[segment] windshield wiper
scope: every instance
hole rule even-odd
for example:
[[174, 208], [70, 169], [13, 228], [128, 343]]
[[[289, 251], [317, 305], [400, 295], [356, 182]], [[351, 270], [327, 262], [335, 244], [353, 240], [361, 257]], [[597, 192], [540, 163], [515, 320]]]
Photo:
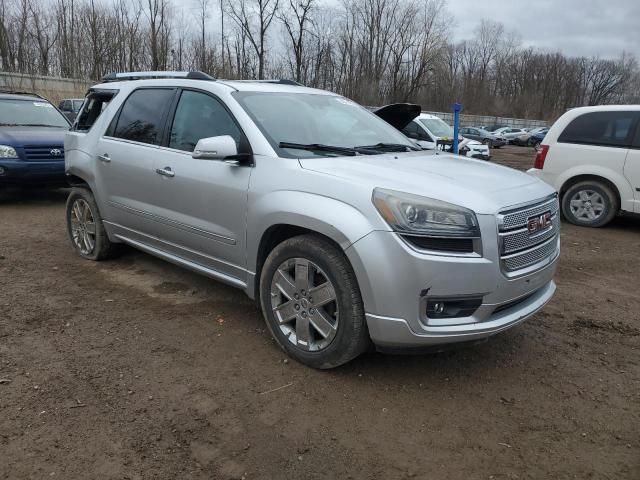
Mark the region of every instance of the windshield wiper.
[[380, 143], [372, 145], [358, 146], [354, 147], [354, 149], [359, 150], [376, 150], [384, 152], [397, 152], [418, 151], [418, 148], [403, 144], [389, 143], [380, 142]]
[[327, 145], [323, 144], [303, 144], [288, 142], [280, 142], [279, 145], [280, 148], [287, 148], [303, 150], [314, 151], [328, 152], [339, 153], [344, 155], [353, 156], [357, 155], [359, 152], [356, 150], [351, 148]]

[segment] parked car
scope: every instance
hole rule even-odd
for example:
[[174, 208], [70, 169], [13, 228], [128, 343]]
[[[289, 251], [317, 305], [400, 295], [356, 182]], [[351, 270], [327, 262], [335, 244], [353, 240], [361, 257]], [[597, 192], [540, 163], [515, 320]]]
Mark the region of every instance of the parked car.
[[68, 119], [71, 123], [74, 121], [85, 99], [79, 99], [65, 99], [61, 101], [58, 107]]
[[527, 145], [532, 146], [536, 149], [538, 149], [544, 140], [545, 137], [548, 131], [548, 129], [543, 129], [529, 136], [527, 140]]
[[503, 146], [507, 143], [505, 138], [482, 129], [475, 127], [464, 127], [460, 129], [460, 134], [468, 138], [473, 139], [482, 143], [492, 148], [499, 148]]
[[32, 93], [5, 91], [0, 90], [0, 185], [43, 186], [41, 185], [54, 186], [64, 185], [66, 181], [64, 170], [64, 135], [69, 127], [69, 122], [55, 107], [44, 98]]
[[599, 227], [606, 225], [620, 212], [640, 213], [640, 122], [640, 105], [621, 105], [577, 108], [570, 110], [557, 120], [546, 135], [537, 155], [534, 166], [528, 173], [547, 182], [559, 192], [564, 216], [570, 222], [580, 226]]
[[522, 146], [537, 146], [542, 140], [547, 131], [548, 131], [548, 127], [538, 127], [529, 130], [525, 133], [511, 140], [511, 144]]
[[527, 133], [524, 129], [520, 128], [508, 127], [503, 127], [492, 132], [496, 135], [506, 139], [507, 143], [511, 143], [515, 139], [523, 135], [527, 135]]
[[[416, 118], [409, 122], [405, 127], [401, 129], [404, 134], [413, 139], [423, 148], [428, 150], [439, 149], [449, 152], [453, 151], [453, 145], [454, 131], [452, 127], [436, 116], [428, 114], [419, 114]], [[459, 154], [472, 158], [487, 160], [491, 158], [490, 147], [472, 139], [467, 139], [459, 134]]]
[[494, 132], [499, 129], [504, 128], [510, 127], [510, 125], [502, 124], [495, 124], [486, 128], [486, 130], [490, 132]]
[[411, 140], [368, 110], [339, 95], [282, 81], [217, 81], [200, 72], [111, 74], [90, 90], [80, 115], [65, 140], [67, 175], [74, 186], [66, 205], [67, 230], [76, 253], [87, 260], [107, 259], [114, 244], [122, 242], [244, 290], [252, 298], [258, 298], [269, 330], [282, 349], [305, 365], [328, 369], [345, 363], [373, 345], [387, 351], [483, 339], [518, 324], [544, 306], [556, 290], [553, 278], [559, 253], [558, 196], [550, 186], [517, 170], [453, 155], [420, 150]]

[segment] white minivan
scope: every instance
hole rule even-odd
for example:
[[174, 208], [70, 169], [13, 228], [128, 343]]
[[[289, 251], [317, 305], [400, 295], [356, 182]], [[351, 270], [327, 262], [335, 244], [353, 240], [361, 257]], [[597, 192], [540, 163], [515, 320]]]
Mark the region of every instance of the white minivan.
[[577, 225], [592, 227], [600, 227], [606, 225], [620, 212], [640, 213], [640, 105], [618, 105], [614, 106], [581, 107], [570, 110], [557, 120], [547, 134], [538, 152], [534, 166], [528, 173], [543, 180], [555, 188], [560, 194], [562, 213], [568, 221]]

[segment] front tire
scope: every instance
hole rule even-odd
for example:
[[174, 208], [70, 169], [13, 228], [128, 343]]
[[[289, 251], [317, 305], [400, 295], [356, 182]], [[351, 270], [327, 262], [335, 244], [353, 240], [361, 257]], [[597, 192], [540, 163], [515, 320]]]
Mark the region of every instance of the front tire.
[[83, 188], [73, 188], [67, 200], [66, 211], [67, 231], [73, 247], [77, 254], [83, 258], [95, 261], [103, 260], [113, 255], [114, 247], [108, 237], [103, 225], [101, 216], [94, 197], [90, 190]]
[[272, 335], [282, 349], [289, 355], [305, 365], [320, 369], [333, 368], [348, 362], [366, 350], [370, 342], [367, 330], [362, 299], [354, 272], [342, 250], [329, 241], [317, 235], [303, 235], [286, 240], [278, 245], [267, 257], [260, 276], [260, 303], [266, 323]]
[[562, 199], [562, 212], [564, 216], [569, 222], [579, 226], [592, 227], [601, 227], [609, 223], [617, 214], [619, 210], [618, 200], [616, 196], [609, 186], [597, 181], [583, 181], [571, 186], [565, 193]]

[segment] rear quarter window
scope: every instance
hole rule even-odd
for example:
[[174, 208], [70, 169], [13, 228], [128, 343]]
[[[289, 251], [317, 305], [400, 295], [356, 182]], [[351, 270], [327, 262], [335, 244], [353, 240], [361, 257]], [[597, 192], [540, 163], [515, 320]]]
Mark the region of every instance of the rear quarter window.
[[102, 112], [119, 91], [115, 90], [101, 90], [99, 91], [90, 91], [87, 96], [81, 110], [78, 115], [72, 129], [78, 131], [89, 131]]
[[638, 112], [632, 112], [616, 111], [614, 112], [597, 112], [587, 113], [575, 118], [571, 121], [560, 135], [558, 139], [558, 143], [567, 143], [628, 148], [631, 144], [635, 131], [639, 116]]

